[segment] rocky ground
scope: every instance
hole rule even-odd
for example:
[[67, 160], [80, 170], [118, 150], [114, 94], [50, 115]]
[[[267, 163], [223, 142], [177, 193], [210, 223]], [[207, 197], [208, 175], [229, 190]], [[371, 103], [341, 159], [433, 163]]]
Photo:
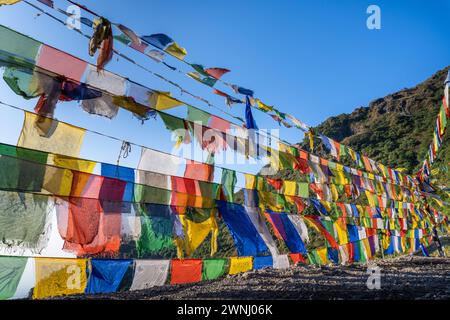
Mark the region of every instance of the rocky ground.
[[[369, 276], [366, 265], [336, 266], [298, 266], [285, 270], [266, 269], [233, 276], [228, 276], [220, 280], [189, 285], [165, 286], [142, 291], [125, 292], [108, 295], [82, 296], [83, 299], [141, 299], [145, 300], [162, 299], [263, 299], [404, 299], [450, 299], [450, 258], [446, 258], [409, 256], [371, 262], [381, 268], [380, 290], [369, 290], [366, 285]], [[66, 299], [80, 299], [80, 297], [66, 297]]]

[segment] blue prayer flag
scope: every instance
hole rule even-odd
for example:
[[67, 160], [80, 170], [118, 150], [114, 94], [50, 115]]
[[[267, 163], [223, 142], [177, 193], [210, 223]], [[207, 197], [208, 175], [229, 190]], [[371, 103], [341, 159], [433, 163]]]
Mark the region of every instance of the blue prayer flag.
[[269, 268], [273, 267], [273, 260], [272, 256], [261, 256], [259, 257], [253, 257], [253, 269], [256, 270], [262, 269], [266, 267], [270, 267]]
[[217, 201], [218, 209], [234, 240], [239, 256], [257, 256], [267, 254], [269, 249], [261, 237], [247, 214], [244, 206], [223, 201]]
[[129, 266], [132, 262], [132, 260], [107, 260], [91, 259], [91, 269], [89, 273], [89, 277], [85, 293], [89, 294], [104, 293], [111, 293], [117, 291], [122, 280]]

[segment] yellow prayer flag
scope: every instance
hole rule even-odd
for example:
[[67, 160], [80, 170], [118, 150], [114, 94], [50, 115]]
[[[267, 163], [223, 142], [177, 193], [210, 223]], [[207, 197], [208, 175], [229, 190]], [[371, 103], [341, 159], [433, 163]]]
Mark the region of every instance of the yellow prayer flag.
[[145, 118], [147, 115], [149, 111], [149, 107], [143, 105], [138, 103], [134, 100], [134, 98], [126, 96], [113, 96], [112, 100], [114, 104], [123, 108], [143, 118]]
[[56, 155], [53, 154], [49, 155], [51, 162], [50, 164], [52, 164], [58, 167], [87, 173], [92, 173], [96, 165], [96, 162], [87, 160], [70, 157], [65, 156], [61, 155]]
[[258, 108], [266, 112], [274, 111], [273, 110], [273, 106], [269, 106], [265, 104], [258, 99], [256, 99], [256, 101]]
[[277, 195], [275, 193], [260, 191], [258, 194], [260, 205], [261, 210], [263, 211], [267, 208], [272, 211], [277, 212], [282, 212], [286, 209], [283, 203], [279, 203]]
[[332, 195], [333, 201], [337, 201], [339, 198], [339, 193], [335, 184], [330, 184], [330, 190]]
[[217, 250], [217, 246], [218, 226], [214, 214], [212, 214], [211, 217], [202, 222], [195, 222], [186, 217], [186, 215], [179, 215], [180, 220], [183, 226], [184, 234], [184, 241], [178, 241], [177, 244], [183, 243], [183, 246], [187, 255], [190, 256], [203, 242], [209, 234], [212, 231], [211, 244], [211, 257], [215, 254]]
[[443, 202], [435, 198], [432, 198], [432, 200], [434, 200], [437, 204], [438, 205], [441, 207], [444, 207], [443, 203], [441, 203]]
[[317, 254], [321, 261], [321, 264], [327, 264], [328, 260], [327, 255], [327, 248], [325, 247], [326, 248], [317, 249]]
[[338, 235], [339, 241], [340, 244], [343, 245], [348, 243], [348, 239], [345, 221], [341, 220], [343, 219], [338, 219], [334, 224]]
[[256, 185], [256, 177], [253, 175], [249, 174], [245, 174], [245, 188], [248, 189], [255, 189]]
[[376, 206], [374, 198], [374, 196], [370, 191], [366, 190], [365, 189], [365, 193], [370, 207], [372, 207], [372, 208]]
[[362, 240], [365, 248], [367, 259], [371, 259], [372, 257], [370, 245], [368, 238], [366, 238]]
[[87, 265], [87, 259], [72, 259], [50, 258], [35, 258], [35, 262], [36, 284], [33, 293], [33, 299], [42, 299], [59, 296], [84, 293], [86, 287], [87, 279], [86, 269]]
[[349, 148], [347, 149], [348, 153], [353, 161], [356, 161], [357, 159], [355, 151]]
[[434, 176], [438, 174], [440, 170], [438, 169], [440, 168], [435, 168], [431, 170], [431, 175], [433, 175]]
[[382, 236], [382, 243], [384, 250], [388, 249], [390, 245], [390, 237], [387, 233], [383, 233]]
[[187, 54], [187, 50], [186, 49], [181, 47], [175, 42], [174, 42], [163, 51], [165, 51], [170, 54], [176, 57], [182, 61]]
[[21, 1], [22, 0], [0, 0], [0, 5], [10, 5], [15, 4]]
[[294, 181], [284, 181], [284, 194], [290, 196], [296, 196], [296, 189], [297, 183]]
[[252, 257], [231, 257], [230, 260], [230, 265], [229, 274], [231, 275], [246, 272], [252, 270], [253, 266], [253, 261]]
[[184, 103], [176, 99], [171, 97], [169, 92], [154, 92], [151, 96], [149, 100], [150, 100], [150, 107], [157, 110], [164, 110], [176, 107], [184, 104]]
[[53, 195], [62, 196], [70, 196], [71, 192], [73, 176], [73, 172], [69, 169], [59, 168], [47, 166], [45, 172], [43, 184], [42, 189]]
[[78, 158], [85, 134], [85, 130], [77, 127], [60, 122], [56, 120], [39, 116], [25, 111], [25, 117], [22, 129], [17, 146], [21, 147], [44, 151], [46, 152], [64, 155]]

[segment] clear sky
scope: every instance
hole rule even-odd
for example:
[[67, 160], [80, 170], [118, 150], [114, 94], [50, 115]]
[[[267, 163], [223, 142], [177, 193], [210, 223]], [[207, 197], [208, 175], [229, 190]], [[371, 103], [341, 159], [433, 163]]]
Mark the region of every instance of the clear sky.
[[[141, 35], [166, 33], [188, 50], [187, 61], [199, 63], [209, 67], [223, 67], [232, 70], [222, 79], [255, 90], [255, 95], [263, 101], [297, 117], [308, 124], [316, 125], [330, 116], [347, 113], [360, 106], [367, 106], [370, 101], [401, 89], [413, 86], [450, 64], [449, 24], [450, 20], [450, 0], [421, 1], [417, 0], [376, 1], [311, 1], [239, 0], [217, 1], [204, 0], [188, 1], [149, 0], [125, 1], [121, 0], [78, 0], [114, 22], [119, 22], [131, 28]], [[128, 113], [121, 113], [113, 121], [84, 114], [75, 103], [60, 103], [56, 115], [59, 119], [162, 150], [171, 150], [170, 135], [158, 121], [150, 120], [142, 125]], [[89, 57], [86, 39], [44, 16], [36, 16], [37, 11], [22, 3], [0, 7], [0, 23], [41, 41], [95, 63], [95, 58]], [[210, 89], [164, 67], [117, 43], [116, 48], [193, 92], [205, 97], [226, 110], [223, 100], [212, 94]], [[179, 98], [179, 93], [165, 83], [116, 57], [106, 68], [156, 89], [170, 91]], [[114, 163], [120, 148], [119, 143], [87, 135], [81, 157]], [[21, 128], [23, 114], [0, 107], [0, 141], [15, 144]], [[1, 100], [32, 110], [37, 100], [26, 101], [15, 95], [0, 81]], [[367, 6], [377, 4], [381, 10], [381, 30], [369, 30], [366, 26]], [[254, 115], [260, 128], [279, 128], [267, 115], [254, 110]], [[295, 143], [303, 138], [301, 132], [295, 129], [281, 129], [281, 138]], [[120, 164], [136, 167], [140, 152], [134, 149], [130, 157]], [[235, 105], [231, 111], [235, 115], [244, 117], [244, 105]], [[205, 110], [217, 112], [184, 95], [182, 98]], [[168, 57], [167, 62], [189, 72], [185, 66]], [[69, 4], [64, 0], [54, 0], [57, 7], [66, 8]], [[83, 32], [92, 33], [84, 25]]]

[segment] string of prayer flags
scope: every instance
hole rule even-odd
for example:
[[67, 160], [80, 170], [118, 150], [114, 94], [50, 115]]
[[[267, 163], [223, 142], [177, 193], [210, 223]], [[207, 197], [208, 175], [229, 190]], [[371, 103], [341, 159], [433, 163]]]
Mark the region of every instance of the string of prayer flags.
[[269, 112], [274, 110], [273, 106], [269, 106], [265, 104], [261, 101], [259, 99], [255, 99], [257, 107], [262, 111], [265, 112]]
[[173, 39], [168, 36], [164, 34], [153, 34], [149, 36], [143, 36], [142, 39], [148, 43], [164, 51], [181, 60], [183, 60], [187, 53], [186, 49], [179, 46]]
[[[441, 146], [444, 134], [445, 134], [448, 120], [447, 118], [450, 116], [449, 103], [449, 88], [450, 70], [444, 83], [445, 86], [444, 91], [444, 96], [442, 99], [442, 104], [439, 111], [436, 121], [436, 127], [433, 133], [433, 138], [431, 143], [428, 148], [428, 152], [427, 157], [424, 161], [421, 169], [418, 174], [418, 177], [422, 183], [424, 183], [423, 187], [428, 189], [429, 185], [429, 178], [432, 172], [430, 172], [430, 168], [433, 164], [435, 162], [436, 156]], [[432, 188], [431, 188], [430, 192], [434, 192]]]
[[243, 101], [239, 99], [235, 98], [224, 92], [216, 89], [213, 89], [213, 93], [214, 93], [225, 98], [225, 102], [227, 106], [231, 108], [232, 105], [235, 104], [239, 104], [243, 103]]
[[[148, 37], [148, 41], [153, 43], [157, 47], [163, 50], [170, 51], [172, 47], [178, 53], [185, 54], [185, 50], [177, 45], [171, 38], [166, 35], [162, 34], [155, 34]], [[277, 119], [282, 119], [281, 123], [287, 127], [291, 127], [291, 125], [286, 122], [285, 119], [288, 118], [293, 121], [294, 125], [298, 128], [304, 130], [306, 126], [305, 126], [297, 119], [291, 115], [286, 114], [274, 109], [273, 111], [276, 113]], [[122, 26], [122, 31], [126, 33], [133, 45], [138, 44], [142, 46], [143, 45], [141, 40], [134, 32], [127, 28]], [[231, 85], [227, 84], [233, 88], [235, 92], [251, 96], [253, 96], [253, 91], [235, 85]], [[215, 71], [219, 70], [222, 72], [227, 69], [219, 68], [211, 68]], [[144, 53], [146, 52], [146, 47], [136, 49]], [[346, 152], [347, 151], [345, 146], [341, 145], [343, 149], [342, 152]], [[89, 11], [85, 6], [79, 6], [83, 9]], [[377, 167], [371, 166], [372, 170], [376, 171]], [[202, 73], [208, 74], [206, 73], [202, 66]], [[369, 161], [375, 164], [374, 160], [369, 159]], [[366, 169], [369, 170], [369, 166], [365, 165]]]
[[444, 100], [443, 102], [447, 117], [449, 117], [450, 115], [450, 103], [449, 98], [450, 92], [449, 91], [450, 83], [450, 70], [447, 74], [446, 80], [444, 81], [445, 89], [444, 96]]
[[216, 84], [217, 80], [217, 79], [207, 76], [205, 76], [197, 72], [190, 72], [186, 74], [193, 79], [206, 85], [212, 87]]
[[235, 85], [231, 85], [231, 87], [234, 91], [237, 94], [241, 94], [247, 96], [253, 97], [254, 93], [252, 90], [248, 89]]
[[[94, 99], [90, 100], [93, 101], [99, 99], [101, 98], [99, 98]], [[205, 145], [209, 145], [211, 143], [205, 143]], [[397, 175], [394, 176], [397, 178]], [[103, 99], [103, 96], [102, 98], [100, 99]], [[141, 100], [140, 97], [139, 100]], [[122, 87], [123, 89], [123, 86]]]

